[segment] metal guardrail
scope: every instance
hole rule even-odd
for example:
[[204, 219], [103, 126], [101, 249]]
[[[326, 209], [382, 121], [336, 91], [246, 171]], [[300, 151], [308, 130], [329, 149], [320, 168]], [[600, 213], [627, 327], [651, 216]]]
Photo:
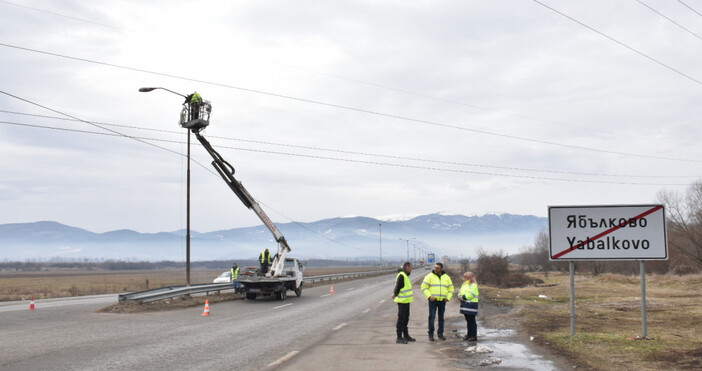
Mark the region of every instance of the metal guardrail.
[[[187, 286], [173, 286], [130, 293], [122, 294], [118, 295], [118, 301], [123, 302], [132, 301], [141, 303], [145, 303], [187, 295], [214, 292], [218, 292], [230, 290], [234, 290], [232, 283], [215, 283], [211, 284], [202, 284]], [[310, 283], [339, 280], [339, 279], [367, 277], [398, 272], [396, 268], [383, 270], [335, 274], [314, 276], [303, 278], [303, 282]]]
[[202, 284], [187, 286], [172, 286], [138, 292], [123, 294], [118, 295], [118, 302], [129, 301], [134, 301], [144, 303], [181, 296], [185, 296], [193, 294], [216, 292], [233, 289], [232, 283], [217, 283], [215, 284]]

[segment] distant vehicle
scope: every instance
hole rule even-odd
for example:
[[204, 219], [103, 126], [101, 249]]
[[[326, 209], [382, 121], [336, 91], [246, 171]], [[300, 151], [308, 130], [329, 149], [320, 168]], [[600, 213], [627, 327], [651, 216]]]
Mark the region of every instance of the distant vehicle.
[[213, 283], [228, 283], [232, 282], [231, 275], [231, 271], [225, 271], [216, 278], [214, 279]]

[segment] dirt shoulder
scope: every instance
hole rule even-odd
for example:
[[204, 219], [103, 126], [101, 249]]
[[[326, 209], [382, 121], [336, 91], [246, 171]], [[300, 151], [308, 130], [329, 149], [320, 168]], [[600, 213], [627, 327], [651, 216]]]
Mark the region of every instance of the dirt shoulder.
[[606, 370], [636, 369], [641, 370], [698, 370], [702, 368], [702, 338], [699, 333], [702, 328], [702, 299], [699, 294], [702, 289], [702, 275], [682, 276], [647, 275], [647, 338], [642, 337], [641, 287], [639, 277], [605, 274], [594, 277], [582, 275], [575, 278], [576, 335], [571, 337], [570, 316], [570, 288], [568, 275], [552, 274], [538, 277], [547, 282], [549, 286], [506, 289], [481, 286], [481, 310], [486, 309], [481, 318], [486, 326], [517, 328], [522, 338], [538, 351], [555, 358], [563, 358], [579, 369]]

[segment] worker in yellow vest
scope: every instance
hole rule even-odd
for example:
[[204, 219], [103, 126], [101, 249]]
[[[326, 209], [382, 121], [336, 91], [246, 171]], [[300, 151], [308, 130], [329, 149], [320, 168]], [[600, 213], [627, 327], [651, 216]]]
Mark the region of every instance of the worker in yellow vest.
[[459, 291], [458, 296], [460, 303], [460, 311], [465, 317], [467, 324], [467, 333], [463, 340], [472, 341], [477, 341], [477, 327], [476, 318], [478, 311], [479, 291], [475, 275], [471, 272], [464, 272], [464, 282]]
[[234, 262], [231, 269], [231, 275], [232, 283], [234, 288], [237, 288], [241, 286], [240, 282], [238, 280], [240, 273], [240, 269], [236, 263]]
[[402, 268], [399, 272], [396, 278], [396, 284], [393, 293], [392, 298], [398, 305], [398, 317], [396, 327], [397, 338], [396, 343], [405, 344], [416, 341], [416, 339], [411, 337], [408, 332], [408, 326], [410, 311], [410, 303], [413, 302], [413, 293], [412, 284], [409, 276], [412, 270], [412, 266], [410, 262], [405, 262]]
[[261, 253], [259, 257], [260, 267], [261, 273], [265, 275], [268, 271], [271, 263], [271, 256], [268, 248], [266, 248], [264, 252]]
[[186, 97], [186, 101], [190, 107], [190, 120], [194, 120], [199, 118], [199, 114], [200, 108], [203, 102], [202, 98], [199, 93], [195, 92]]
[[433, 271], [426, 275], [421, 285], [422, 291], [427, 298], [429, 307], [428, 330], [429, 341], [434, 341], [434, 321], [438, 309], [438, 325], [437, 334], [439, 339], [446, 340], [444, 336], [444, 315], [446, 303], [450, 301], [453, 295], [454, 287], [451, 278], [444, 272], [442, 263], [436, 263]]

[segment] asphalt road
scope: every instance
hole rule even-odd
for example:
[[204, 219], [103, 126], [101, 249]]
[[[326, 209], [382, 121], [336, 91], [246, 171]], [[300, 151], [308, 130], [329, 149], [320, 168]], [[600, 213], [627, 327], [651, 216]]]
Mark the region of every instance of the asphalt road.
[[210, 305], [211, 315], [203, 318], [201, 307], [155, 313], [119, 314], [95, 313], [97, 309], [116, 302], [116, 295], [110, 295], [54, 300], [36, 301], [36, 311], [29, 311], [29, 301], [0, 304], [0, 370], [65, 370], [140, 369], [159, 370], [190, 369], [217, 370], [274, 368], [284, 365], [298, 355], [361, 316], [367, 315], [388, 302], [395, 274], [334, 284], [335, 295], [329, 295], [330, 285], [304, 289], [301, 297], [290, 296], [284, 301], [265, 298], [253, 301], [237, 300]]

